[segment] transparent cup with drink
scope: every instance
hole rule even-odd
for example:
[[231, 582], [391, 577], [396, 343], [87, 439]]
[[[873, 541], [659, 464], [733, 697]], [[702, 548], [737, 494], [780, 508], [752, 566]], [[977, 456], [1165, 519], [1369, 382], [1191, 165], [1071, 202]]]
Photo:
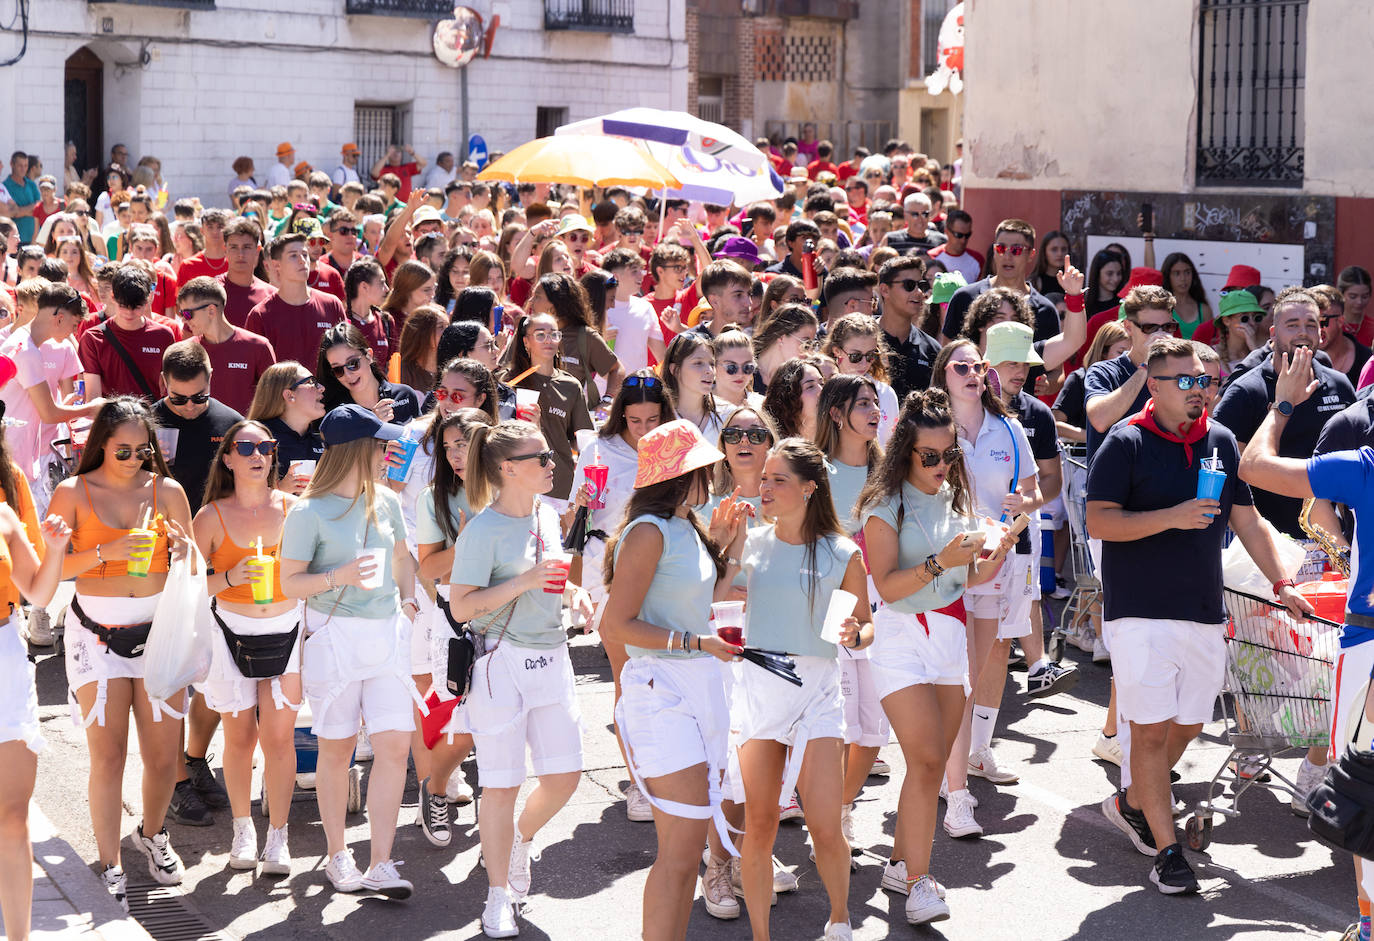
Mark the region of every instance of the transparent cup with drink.
[[274, 599], [274, 581], [276, 558], [263, 553], [262, 537], [256, 539], [256, 553], [248, 562], [248, 571], [254, 604], [264, 605], [272, 603]]
[[516, 417], [521, 420], [531, 422], [537, 422], [539, 398], [540, 394], [537, 390], [521, 389], [516, 389]]
[[745, 646], [745, 602], [741, 601], [714, 602], [711, 607], [716, 634], [725, 642], [737, 646]]
[[544, 554], [544, 561], [555, 563], [559, 573], [556, 578], [551, 577], [551, 582], [543, 589], [545, 593], [562, 595], [565, 590], [573, 557], [571, 553], [560, 550], [553, 550]]
[[126, 566], [126, 574], [137, 577], [145, 577], [149, 574], [153, 552], [157, 537], [156, 531], [151, 528], [155, 522], [152, 508], [148, 507], [145, 512], [139, 526], [130, 530], [131, 544]]

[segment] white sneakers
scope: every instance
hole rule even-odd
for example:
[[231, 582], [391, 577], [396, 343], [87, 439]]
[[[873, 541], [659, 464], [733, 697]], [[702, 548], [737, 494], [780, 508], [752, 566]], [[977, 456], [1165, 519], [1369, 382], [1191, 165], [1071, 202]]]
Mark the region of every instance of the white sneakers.
[[[942, 778], [939, 794], [939, 799], [944, 800], [948, 803], [949, 793], [947, 783], [947, 779]], [[972, 807], [976, 809], [979, 805], [978, 799], [969, 791], [969, 800]]]
[[780, 822], [784, 822], [801, 819], [805, 816], [799, 805], [795, 790], [791, 795], [789, 801], [785, 807], [781, 808], [779, 815]]
[[966, 788], [951, 792], [948, 796], [943, 825], [947, 833], [953, 838], [981, 837], [983, 830], [974, 817], [971, 796]]
[[126, 915], [130, 912], [127, 899], [126, 880], [125, 874], [121, 867], [117, 865], [106, 866], [102, 873], [102, 878], [107, 890]]
[[290, 874], [290, 857], [288, 845], [287, 826], [278, 828], [269, 826], [264, 849], [260, 857], [261, 865], [261, 873], [265, 875], [282, 876]]
[[460, 765], [449, 777], [446, 787], [446, 796], [448, 804], [465, 805], [472, 803], [474, 798], [474, 793], [465, 776]]
[[362, 886], [364, 875], [357, 867], [351, 850], [345, 849], [333, 855], [326, 866], [326, 875], [336, 891], [346, 893], [357, 892]]
[[632, 822], [653, 822], [653, 809], [648, 799], [632, 780], [625, 792], [627, 819]]
[[869, 776], [889, 776], [891, 772], [890, 764], [880, 758], [875, 761]]
[[[880, 885], [881, 889], [903, 895], [908, 895], [910, 891], [910, 884], [908, 880], [906, 864], [905, 860], [895, 861], [889, 859], [885, 865]], [[945, 899], [945, 888], [927, 876], [934, 884], [937, 896], [941, 899]]]
[[491, 886], [489, 891], [481, 919], [483, 932], [489, 938], [509, 938], [519, 935], [519, 929], [516, 919], [516, 904], [506, 888]]
[[853, 937], [852, 929], [848, 923], [840, 923], [836, 924], [827, 922], [823, 938], [823, 941], [852, 941]]
[[1108, 736], [1104, 734], [1100, 734], [1092, 750], [1092, 754], [1099, 759], [1121, 767], [1124, 759], [1123, 751], [1120, 744], [1118, 736]]
[[841, 821], [842, 834], [850, 849], [851, 855], [856, 855], [861, 852], [854, 835], [853, 813], [854, 807], [853, 802], [842, 806]]
[[257, 865], [257, 847], [255, 826], [251, 817], [233, 818], [233, 833], [229, 861], [230, 868], [237, 870], [254, 870]]
[[522, 841], [520, 832], [516, 831], [513, 843], [508, 870], [508, 889], [515, 901], [520, 902], [527, 896], [532, 883], [531, 862], [538, 859], [538, 853], [534, 850], [532, 841]]
[[720, 861], [708, 856], [705, 872], [701, 878], [701, 888], [704, 904], [709, 914], [718, 919], [731, 920], [738, 918], [741, 910], [732, 883], [733, 858]]
[[950, 914], [949, 907], [943, 899], [935, 881], [930, 875], [923, 875], [911, 883], [904, 908], [907, 921], [914, 926], [948, 919]]
[[365, 726], [359, 732], [357, 737], [354, 755], [354, 760], [358, 762], [369, 762], [373, 760], [374, 754]]
[[999, 769], [989, 746], [985, 746], [971, 753], [968, 762], [968, 773], [985, 779], [998, 784], [1016, 783], [1020, 777], [1015, 773]]
[[161, 885], [176, 885], [181, 883], [184, 873], [184, 867], [179, 857], [171, 847], [168, 833], [165, 827], [151, 838], [144, 835], [141, 824], [138, 824], [133, 839], [136, 847], [148, 857], [150, 875]]
[[413, 885], [408, 881], [400, 877], [397, 869], [398, 863], [390, 860], [386, 860], [373, 865], [362, 879], [361, 888], [371, 892], [379, 893], [390, 899], [401, 900], [409, 898], [413, 891]]
[[1300, 816], [1307, 817], [1310, 813], [1306, 803], [1308, 797], [1315, 788], [1323, 780], [1327, 770], [1327, 765], [1315, 765], [1311, 763], [1304, 757], [1297, 774], [1295, 784], [1295, 790], [1290, 803], [1292, 810]]

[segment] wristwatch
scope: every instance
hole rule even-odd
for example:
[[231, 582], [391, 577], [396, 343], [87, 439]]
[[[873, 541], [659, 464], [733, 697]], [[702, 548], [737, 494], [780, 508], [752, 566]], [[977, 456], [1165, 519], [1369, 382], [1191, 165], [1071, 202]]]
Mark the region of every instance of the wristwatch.
[[1279, 401], [1272, 404], [1270, 408], [1276, 411], [1285, 418], [1291, 417], [1294, 410], [1293, 404], [1287, 401]]
[[1288, 587], [1295, 587], [1295, 583], [1293, 579], [1289, 578], [1284, 578], [1275, 582], [1272, 587], [1273, 595], [1278, 598], [1283, 588]]

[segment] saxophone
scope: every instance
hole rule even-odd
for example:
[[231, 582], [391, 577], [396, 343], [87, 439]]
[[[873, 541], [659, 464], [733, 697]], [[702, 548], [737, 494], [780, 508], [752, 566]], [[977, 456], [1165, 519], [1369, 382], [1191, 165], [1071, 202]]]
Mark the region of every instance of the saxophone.
[[1310, 516], [1315, 498], [1309, 497], [1303, 501], [1298, 519], [1301, 529], [1325, 551], [1334, 567], [1343, 575], [1348, 577], [1350, 572], [1350, 549], [1338, 544], [1332, 534], [1319, 525], [1312, 522]]

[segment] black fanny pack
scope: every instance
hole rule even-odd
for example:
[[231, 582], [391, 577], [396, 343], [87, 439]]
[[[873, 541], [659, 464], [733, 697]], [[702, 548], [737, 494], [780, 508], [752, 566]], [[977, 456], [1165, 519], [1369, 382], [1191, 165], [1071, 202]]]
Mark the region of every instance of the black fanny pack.
[[81, 625], [96, 636], [110, 652], [127, 659], [131, 659], [141, 656], [144, 652], [152, 624], [149, 622], [112, 628], [94, 621], [84, 611], [74, 597], [69, 608], [76, 616]]
[[448, 642], [446, 687], [449, 693], [461, 700], [466, 696], [470, 689], [475, 661], [477, 657], [475, 637], [467, 627], [466, 622], [457, 622], [452, 615], [449, 605], [441, 596], [436, 596], [436, 603], [443, 613], [454, 635]]
[[1308, 826], [1311, 833], [1328, 846], [1353, 854], [1367, 860], [1374, 860], [1374, 752], [1362, 751], [1350, 745], [1337, 763], [1330, 768], [1322, 782], [1312, 791], [1307, 800], [1309, 811]]
[[216, 602], [212, 601], [211, 606], [212, 615], [220, 628], [230, 653], [237, 667], [245, 678], [254, 679], [272, 678], [283, 675], [287, 667], [300, 630], [299, 622], [290, 632], [261, 635], [243, 635], [233, 632], [219, 616]]

